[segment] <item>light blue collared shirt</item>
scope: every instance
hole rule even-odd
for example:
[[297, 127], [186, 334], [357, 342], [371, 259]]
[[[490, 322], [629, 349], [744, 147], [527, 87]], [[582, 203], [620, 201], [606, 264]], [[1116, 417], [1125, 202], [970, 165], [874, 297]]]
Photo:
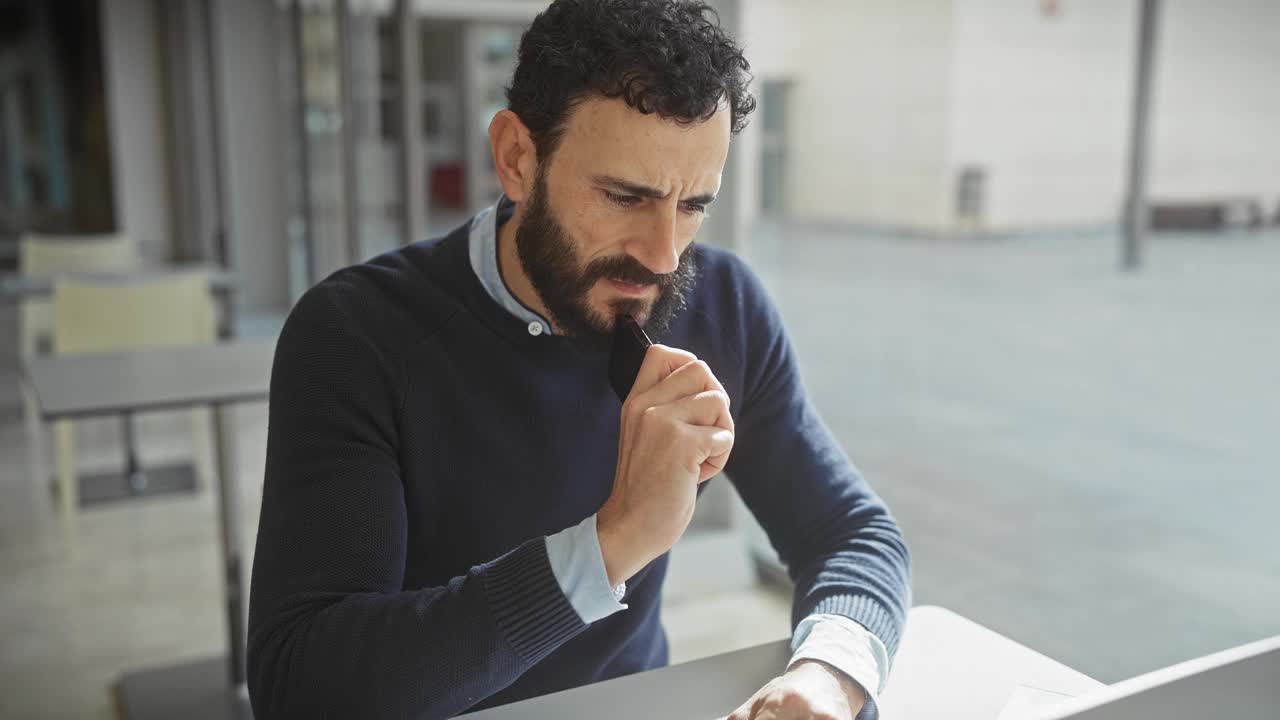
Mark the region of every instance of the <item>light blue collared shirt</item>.
[[509, 219], [514, 209], [514, 204], [503, 194], [496, 203], [480, 212], [471, 221], [469, 239], [469, 257], [472, 268], [483, 287], [494, 300], [511, 314], [526, 323], [532, 335], [552, 334], [551, 324], [539, 314], [522, 303], [512, 294], [502, 278], [498, 258], [497, 229]]
[[[876, 700], [887, 680], [890, 665], [887, 650], [879, 638], [849, 618], [830, 614], [815, 614], [802, 619], [793, 634], [791, 665], [803, 660], [816, 660], [834, 667], [850, 677], [864, 689], [869, 702], [858, 720], [873, 720], [878, 717]], [[618, 593], [609, 584], [596, 526], [596, 515], [592, 514], [576, 525], [546, 537], [546, 550], [553, 574], [569, 602], [585, 623], [592, 623], [629, 607], [620, 601], [625, 582]], [[504, 196], [474, 217], [470, 226], [469, 255], [472, 268], [484, 288], [499, 305], [526, 324], [531, 335], [552, 335], [551, 323], [519, 301], [511, 292], [502, 278], [498, 256], [498, 229], [511, 215], [515, 206]]]

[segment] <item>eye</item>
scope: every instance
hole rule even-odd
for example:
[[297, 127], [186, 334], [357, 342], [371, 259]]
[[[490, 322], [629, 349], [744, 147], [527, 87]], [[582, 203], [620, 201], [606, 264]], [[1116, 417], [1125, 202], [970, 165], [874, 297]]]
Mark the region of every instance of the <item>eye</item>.
[[704, 204], [691, 203], [687, 203], [682, 205], [682, 210], [689, 214], [705, 214], [708, 207]]
[[609, 200], [620, 207], [632, 207], [641, 200], [635, 196], [619, 194], [606, 190], [605, 189], [604, 193]]

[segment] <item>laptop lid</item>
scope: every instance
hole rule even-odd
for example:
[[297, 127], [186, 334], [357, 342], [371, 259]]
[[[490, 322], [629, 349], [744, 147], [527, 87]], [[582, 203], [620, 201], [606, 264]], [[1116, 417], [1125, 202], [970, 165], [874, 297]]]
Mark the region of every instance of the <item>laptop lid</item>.
[[1215, 718], [1234, 720], [1275, 720], [1280, 717], [1280, 635], [1199, 658], [1133, 678], [1063, 704], [1036, 716], [1038, 720], [1185, 720]]

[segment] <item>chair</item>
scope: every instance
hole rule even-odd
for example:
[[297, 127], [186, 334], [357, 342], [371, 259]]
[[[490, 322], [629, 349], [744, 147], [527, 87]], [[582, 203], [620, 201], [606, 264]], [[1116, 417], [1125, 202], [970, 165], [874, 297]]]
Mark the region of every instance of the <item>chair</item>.
[[[119, 234], [89, 235], [50, 235], [29, 233], [22, 236], [19, 242], [19, 270], [21, 274], [31, 276], [56, 275], [62, 273], [125, 273], [136, 269], [139, 263], [134, 245], [127, 236]], [[53, 326], [52, 302], [44, 299], [26, 299], [21, 302], [19, 320], [19, 345], [21, 358], [25, 360], [37, 354], [41, 339], [51, 337]]]
[[[53, 350], [56, 354], [106, 352], [215, 343], [216, 332], [208, 273], [198, 271], [147, 276], [60, 276], [55, 280], [53, 303]], [[64, 521], [71, 522], [78, 503], [79, 490], [76, 469], [76, 434], [71, 420], [55, 422], [55, 461]], [[208, 469], [212, 454], [208, 444], [209, 414], [207, 409], [192, 410], [194, 445], [198, 468]], [[133, 490], [141, 490], [137, 482], [144, 479], [134, 445], [132, 415], [126, 414], [124, 419], [127, 470]]]
[[[18, 270], [23, 276], [55, 276], [60, 273], [84, 272], [119, 273], [134, 270], [139, 264], [134, 244], [128, 236], [120, 234], [66, 235], [27, 233], [18, 238]], [[51, 339], [53, 330], [53, 312], [51, 299], [33, 297], [20, 300], [18, 310], [18, 339], [19, 361], [25, 363], [40, 353], [43, 344]], [[24, 384], [22, 388], [23, 413], [27, 428], [31, 466], [36, 473], [42, 476], [44, 471], [44, 456], [43, 429], [31, 389]]]

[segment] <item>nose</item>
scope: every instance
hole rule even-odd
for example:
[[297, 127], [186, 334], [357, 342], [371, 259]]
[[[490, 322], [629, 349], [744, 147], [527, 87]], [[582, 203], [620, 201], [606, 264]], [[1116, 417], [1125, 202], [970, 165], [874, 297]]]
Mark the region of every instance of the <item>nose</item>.
[[631, 254], [651, 271], [657, 274], [666, 274], [676, 271], [679, 261], [679, 238], [677, 232], [678, 209], [675, 203], [653, 203], [654, 208], [650, 227], [645, 237], [638, 241]]

